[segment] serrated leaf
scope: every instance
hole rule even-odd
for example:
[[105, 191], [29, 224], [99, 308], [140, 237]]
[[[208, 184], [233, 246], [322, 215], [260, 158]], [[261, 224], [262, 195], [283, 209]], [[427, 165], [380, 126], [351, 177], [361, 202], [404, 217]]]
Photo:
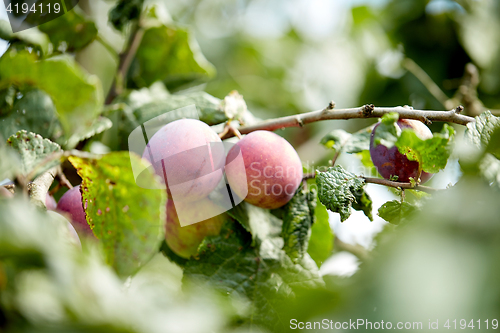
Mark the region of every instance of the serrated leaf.
[[334, 167], [330, 167], [326, 172], [317, 172], [316, 181], [318, 188], [318, 196], [321, 202], [325, 205], [327, 209], [340, 214], [341, 220], [343, 223], [351, 214], [351, 208], [357, 197], [361, 196], [364, 191], [365, 180], [343, 169], [340, 165]]
[[278, 315], [281, 307], [290, 297], [294, 297], [294, 289], [302, 287], [307, 288], [313, 288], [323, 285], [323, 281], [319, 276], [317, 267], [307, 254], [297, 265], [279, 248], [274, 249], [278, 256], [272, 258], [261, 257], [261, 251], [251, 246], [252, 240], [250, 235], [237, 223], [226, 223], [223, 227], [219, 236], [207, 237], [200, 246], [199, 260], [189, 260], [184, 271], [184, 279], [208, 284], [223, 293], [243, 297], [250, 301], [249, 324], [266, 326], [273, 331], [282, 331], [290, 326], [288, 319], [281, 319]]
[[93, 123], [82, 131], [71, 136], [67, 143], [65, 147], [68, 149], [74, 148], [79, 142], [90, 138], [105, 131], [113, 126], [113, 124], [110, 119], [102, 116], [96, 119], [95, 119]]
[[334, 241], [334, 235], [329, 223], [329, 216], [326, 207], [320, 202], [318, 202], [315, 209], [315, 218], [316, 220], [311, 229], [311, 235], [309, 241], [307, 252], [316, 263], [319, 268], [322, 264], [332, 253]]
[[190, 35], [189, 31], [179, 28], [168, 27], [163, 25], [150, 28], [145, 31], [130, 71], [130, 77], [135, 86], [140, 87], [146, 87], [159, 80], [164, 82], [168, 88], [176, 88], [194, 81], [198, 82], [207, 80], [215, 75], [215, 69], [212, 64], [207, 61], [201, 52], [198, 45]]
[[139, 18], [143, 7], [144, 0], [119, 0], [115, 6], [110, 11], [108, 15], [111, 23], [117, 30], [122, 31], [128, 22], [135, 20]]
[[435, 173], [442, 169], [444, 169], [451, 154], [451, 147], [454, 137], [454, 129], [445, 123], [441, 133], [434, 133], [432, 138], [425, 140], [420, 139], [414, 131], [410, 129], [405, 129], [401, 132], [401, 136], [397, 140], [396, 145], [400, 153], [406, 155], [407, 158], [412, 161], [418, 161], [422, 170], [429, 173]]
[[389, 149], [393, 147], [396, 143], [401, 133], [401, 128], [396, 124], [399, 118], [399, 114], [394, 112], [386, 114], [382, 117], [379, 125], [376, 130], [373, 138], [375, 147], [380, 144], [385, 146]]
[[282, 229], [282, 221], [271, 213], [269, 210], [263, 209], [244, 202], [243, 202], [227, 212], [227, 214], [240, 223], [247, 232], [251, 233], [254, 246], [260, 244], [267, 239], [272, 239], [280, 236]]
[[281, 235], [284, 241], [284, 245], [283, 249], [292, 260], [295, 263], [302, 258], [307, 251], [309, 241], [311, 233], [311, 228], [315, 221], [316, 196], [316, 191], [313, 189], [310, 191], [305, 190], [300, 186], [293, 198], [286, 204], [284, 208], [282, 232]]
[[[46, 138], [56, 139], [62, 135], [62, 130], [61, 125], [57, 118], [57, 112], [51, 97], [41, 90], [37, 89], [31, 89], [17, 93], [23, 97], [14, 99], [12, 106], [5, 105], [3, 112], [5, 112], [4, 116], [0, 118], [0, 134], [7, 138], [21, 130], [37, 133]], [[5, 92], [11, 91], [10, 86]]]
[[476, 122], [471, 122], [467, 124], [467, 128], [465, 132], [465, 137], [479, 148], [483, 145], [486, 146], [489, 142], [491, 136], [495, 129], [500, 128], [500, 118], [492, 115], [490, 111], [485, 111], [480, 115], [475, 118]]
[[370, 221], [373, 221], [373, 217], [372, 213], [373, 207], [373, 203], [371, 197], [364, 191], [362, 192], [356, 192], [354, 193], [356, 198], [355, 202], [353, 202], [352, 208], [356, 210], [363, 211], [366, 217], [367, 216]]
[[[34, 133], [21, 130], [7, 140], [7, 144], [20, 154], [21, 166], [20, 171], [22, 175], [27, 175], [30, 173], [46, 158], [53, 153], [61, 151], [61, 147], [57, 144]], [[59, 164], [58, 160], [48, 163], [41, 168], [37, 168], [37, 174], [39, 174], [46, 170]]]
[[7, 86], [11, 84], [38, 88], [46, 92], [52, 98], [67, 138], [72, 133], [78, 132], [81, 128], [91, 125], [102, 106], [103, 98], [100, 83], [97, 77], [86, 75], [74, 61], [68, 56], [54, 57], [49, 60], [37, 61], [35, 54], [24, 52], [7, 52], [0, 59], [0, 78], [3, 85]]
[[380, 207], [378, 211], [378, 215], [389, 223], [397, 225], [404, 221], [414, 213], [414, 212], [419, 209], [415, 206], [407, 202], [401, 202], [396, 200], [392, 200], [385, 203]]
[[64, 42], [66, 45], [66, 51], [71, 52], [81, 50], [95, 40], [98, 32], [95, 23], [91, 20], [85, 17], [83, 11], [76, 7], [61, 16], [38, 26], [39, 30], [47, 34], [51, 42], [56, 49]]
[[[164, 209], [166, 201], [163, 191], [143, 189], [137, 185], [132, 171], [131, 164], [137, 164], [137, 168], [143, 170], [147, 168], [144, 161], [137, 156], [126, 152], [117, 152], [105, 155], [101, 158], [93, 160], [74, 157], [70, 157], [70, 161], [82, 178], [82, 198], [87, 220], [93, 232], [103, 245], [107, 263], [115, 268], [118, 274], [122, 276], [127, 276], [134, 273], [150, 259], [157, 252], [164, 237], [164, 227], [166, 222]], [[151, 183], [152, 188], [160, 188], [159, 181], [153, 173], [146, 173], [141, 175], [147, 183]]]

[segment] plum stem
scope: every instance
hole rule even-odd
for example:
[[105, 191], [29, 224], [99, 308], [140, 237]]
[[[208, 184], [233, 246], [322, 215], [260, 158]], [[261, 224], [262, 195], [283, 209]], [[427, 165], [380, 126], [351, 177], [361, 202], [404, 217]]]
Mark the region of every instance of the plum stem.
[[[338, 109], [333, 109], [331, 102], [327, 107], [321, 110], [304, 113], [297, 115], [288, 116], [266, 120], [255, 124], [238, 128], [240, 134], [247, 134], [259, 130], [264, 130], [273, 131], [284, 128], [291, 127], [300, 127], [307, 124], [319, 121], [330, 120], [369, 118], [378, 118], [388, 113], [395, 112], [399, 114], [400, 119], [412, 119], [419, 120], [425, 123], [432, 121], [439, 121], [455, 123], [464, 126], [476, 120], [472, 117], [461, 115], [459, 111], [464, 108], [460, 106], [450, 111], [416, 110], [409, 107], [376, 107], [372, 105], [366, 105], [354, 108]], [[221, 134], [221, 139], [227, 139], [236, 135], [229, 131]]]

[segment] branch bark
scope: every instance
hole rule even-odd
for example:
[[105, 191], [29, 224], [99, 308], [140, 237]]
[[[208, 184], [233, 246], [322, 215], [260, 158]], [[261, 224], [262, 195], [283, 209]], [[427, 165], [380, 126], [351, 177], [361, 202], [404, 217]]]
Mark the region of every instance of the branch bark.
[[47, 194], [50, 187], [54, 179], [58, 172], [59, 167], [55, 167], [50, 169], [36, 178], [33, 182], [28, 185], [28, 191], [31, 202], [37, 206], [42, 207], [46, 207], [45, 203]]
[[[334, 109], [334, 104], [330, 103], [325, 109], [296, 115], [266, 120], [257, 124], [242, 127], [238, 129], [241, 134], [247, 134], [254, 131], [261, 130], [265, 130], [272, 131], [289, 127], [301, 127], [307, 124], [318, 121], [329, 120], [365, 118], [378, 118], [390, 112], [398, 112], [401, 118], [419, 120], [427, 124], [437, 121], [450, 122], [462, 125], [466, 125], [476, 119], [459, 114], [464, 108], [460, 106], [453, 110], [447, 111], [438, 111], [416, 110], [409, 107], [376, 107], [372, 105], [366, 105], [356, 108], [338, 109]], [[234, 136], [233, 133], [228, 132], [221, 139], [226, 139]]]

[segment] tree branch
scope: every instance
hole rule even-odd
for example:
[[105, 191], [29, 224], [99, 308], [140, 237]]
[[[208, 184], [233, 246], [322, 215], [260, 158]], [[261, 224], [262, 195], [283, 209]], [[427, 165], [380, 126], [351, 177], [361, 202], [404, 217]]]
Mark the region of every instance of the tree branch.
[[368, 250], [362, 246], [358, 244], [355, 245], [343, 242], [337, 237], [335, 237], [334, 242], [334, 246], [336, 250], [340, 252], [343, 251], [348, 252], [354, 255], [359, 259], [363, 261], [364, 261], [370, 258], [370, 255]]
[[140, 21], [139, 21], [133, 31], [127, 47], [125, 51], [119, 55], [119, 63], [117, 73], [106, 99], [105, 104], [111, 104], [114, 99], [123, 92], [125, 85], [126, 76], [127, 74], [133, 59], [138, 49], [145, 31], [141, 26]]
[[40, 207], [46, 207], [45, 203], [47, 194], [50, 187], [54, 179], [58, 172], [58, 167], [54, 167], [37, 177], [33, 182], [28, 184], [28, 188], [30, 200], [32, 203]]
[[415, 62], [409, 58], [405, 58], [402, 63], [402, 66], [415, 76], [438, 101], [446, 108], [453, 108], [453, 102], [441, 89], [423, 69]]
[[[410, 107], [375, 107], [372, 105], [365, 105], [361, 107], [342, 109], [333, 109], [332, 103], [324, 109], [296, 115], [266, 120], [257, 124], [242, 127], [238, 129], [241, 134], [247, 134], [254, 131], [261, 130], [265, 130], [272, 131], [289, 127], [300, 127], [307, 124], [319, 121], [328, 120], [367, 118], [378, 118], [388, 113], [393, 112], [399, 113], [401, 118], [419, 120], [429, 125], [433, 121], [442, 121], [465, 125], [476, 120], [473, 118], [459, 114], [464, 108], [460, 106], [453, 110], [447, 111], [437, 111], [415, 110]], [[222, 139], [226, 139], [235, 136], [229, 132], [224, 135]]]

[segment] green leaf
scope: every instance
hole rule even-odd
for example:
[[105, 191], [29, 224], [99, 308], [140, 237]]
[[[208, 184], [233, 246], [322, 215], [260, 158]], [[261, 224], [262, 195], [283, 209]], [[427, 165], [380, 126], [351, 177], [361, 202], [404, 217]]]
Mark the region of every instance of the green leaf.
[[210, 125], [221, 123], [229, 119], [221, 105], [222, 101], [204, 92], [195, 92], [181, 95], [170, 95], [164, 99], [145, 104], [134, 110], [133, 113], [139, 125], [155, 117], [170, 111], [175, 110], [190, 105], [195, 105], [200, 116], [200, 120]]
[[483, 146], [487, 146], [490, 141], [491, 136], [496, 129], [500, 128], [500, 118], [492, 115], [490, 111], [485, 111], [480, 115], [475, 118], [476, 122], [471, 122], [467, 124], [467, 128], [465, 132], [465, 137], [479, 148]]
[[369, 150], [370, 142], [370, 137], [372, 129], [372, 126], [370, 126], [352, 134], [340, 129], [334, 130], [322, 138], [321, 142], [325, 147], [330, 148], [336, 151], [341, 151], [347, 153], [360, 153]]
[[307, 252], [316, 263], [319, 268], [325, 260], [330, 257], [333, 249], [334, 239], [334, 235], [329, 223], [329, 216], [326, 207], [320, 202], [318, 202], [315, 209], [315, 218], [316, 220], [311, 229], [311, 234], [308, 246]]
[[5, 20], [0, 20], [0, 38], [9, 42], [11, 49], [15, 49], [20, 50], [25, 49], [28, 47], [34, 48], [35, 52], [40, 52], [40, 56], [48, 54], [49, 39], [47, 35], [41, 32], [36, 29], [31, 29], [13, 33], [10, 25], [9, 21]]
[[138, 87], [146, 87], [159, 80], [163, 81], [169, 88], [176, 88], [194, 81], [198, 82], [207, 80], [215, 75], [215, 68], [205, 59], [196, 43], [187, 30], [164, 26], [163, 25], [150, 28], [145, 31], [131, 68], [130, 75], [133, 83]]
[[105, 131], [113, 126], [111, 120], [105, 117], [100, 117], [95, 119], [93, 123], [83, 131], [77, 134], [72, 135], [65, 146], [69, 149], [74, 148], [79, 142], [90, 138]]
[[[9, 145], [20, 154], [21, 162], [21, 167], [19, 171], [21, 174], [26, 175], [32, 172], [38, 165], [41, 162], [50, 155], [55, 152], [61, 151], [61, 147], [59, 145], [41, 137], [40, 135], [22, 130], [18, 132], [7, 140], [7, 144]], [[41, 169], [37, 169], [37, 174], [61, 163], [57, 160], [45, 165]]]
[[110, 10], [109, 15], [109, 20], [111, 23], [117, 30], [122, 31], [128, 22], [135, 20], [139, 18], [143, 7], [144, 0], [119, 0], [115, 6]]
[[352, 207], [356, 210], [363, 211], [364, 214], [368, 217], [370, 221], [373, 221], [373, 217], [372, 213], [373, 207], [373, 203], [369, 195], [364, 191], [360, 192], [356, 192], [354, 193], [356, 198], [355, 203], [354, 201]]
[[38, 26], [39, 30], [47, 34], [55, 48], [58, 49], [62, 42], [66, 43], [66, 51], [71, 52], [77, 51], [85, 47], [95, 40], [98, 32], [95, 23], [84, 16], [85, 14], [78, 7], [74, 7], [73, 9], [58, 17], [57, 18]]
[[281, 236], [284, 238], [284, 250], [292, 260], [294, 263], [303, 258], [304, 254], [307, 253], [308, 245], [311, 232], [311, 228], [315, 221], [316, 196], [316, 191], [313, 189], [310, 191], [305, 190], [300, 186], [293, 198], [285, 205], [284, 210], [283, 223]]
[[343, 169], [340, 165], [334, 167], [330, 167], [326, 172], [321, 172], [317, 171], [316, 181], [318, 186], [318, 196], [320, 200], [327, 208], [333, 212], [338, 212], [340, 215], [342, 223], [351, 215], [351, 208], [356, 199], [363, 196], [365, 180]]
[[376, 167], [375, 167], [371, 158], [370, 151], [368, 150], [363, 150], [362, 152], [358, 153], [356, 153], [356, 155], [360, 160], [363, 166], [367, 168], [367, 174], [370, 175], [374, 175], [378, 174]]
[[[46, 138], [56, 139], [62, 135], [62, 130], [61, 125], [57, 118], [57, 113], [53, 102], [49, 95], [38, 89], [30, 89], [26, 91], [19, 92], [17, 93], [23, 97], [12, 100], [12, 106], [8, 107], [8, 100], [3, 111], [7, 114], [0, 118], [1, 125], [0, 129], [0, 134], [7, 138], [21, 130], [37, 133]], [[10, 94], [10, 92], [15, 91], [11, 86], [3, 92]], [[7, 94], [6, 99], [11, 98]]]
[[241, 224], [245, 230], [252, 234], [252, 245], [258, 245], [267, 239], [275, 238], [280, 236], [282, 229], [282, 221], [271, 213], [270, 211], [252, 205], [245, 202], [243, 202], [226, 213]]
[[393, 147], [396, 143], [401, 133], [401, 130], [397, 123], [400, 114], [393, 112], [390, 113], [386, 114], [381, 118], [381, 121], [376, 130], [374, 136], [374, 145], [376, 146], [380, 144], [384, 145], [389, 149]]
[[86, 127], [90, 126], [98, 114], [102, 106], [103, 98], [101, 85], [97, 77], [86, 75], [70, 57], [55, 57], [48, 60], [37, 61], [36, 55], [24, 52], [9, 52], [3, 55], [0, 61], [0, 90], [12, 84], [21, 87], [25, 86], [39, 88], [51, 96], [57, 111], [66, 136], [84, 131]]
[[435, 173], [442, 169], [444, 169], [451, 154], [452, 148], [451, 146], [454, 138], [454, 129], [445, 123], [441, 133], [434, 133], [432, 138], [425, 140], [420, 139], [412, 129], [404, 129], [396, 143], [397, 146], [400, 153], [405, 155], [409, 160], [418, 161], [422, 170], [429, 173]]
[[317, 267], [307, 254], [297, 265], [280, 249], [276, 247], [272, 250], [277, 254], [271, 258], [262, 256], [262, 250], [251, 247], [252, 240], [250, 236], [239, 224], [231, 222], [224, 225], [219, 236], [207, 237], [200, 246], [199, 260], [189, 260], [184, 271], [184, 280], [206, 283], [225, 294], [229, 294], [242, 297], [250, 301], [249, 320], [251, 325], [261, 325], [269, 328], [273, 331], [282, 331], [289, 326], [289, 318], [279, 318], [279, 312], [282, 307], [294, 294], [295, 288], [312, 288], [324, 285], [319, 275]]
[[396, 200], [392, 200], [385, 203], [379, 208], [378, 213], [379, 216], [390, 223], [397, 225], [403, 222], [418, 210], [416, 206], [404, 201], [402, 202]]
[[[127, 152], [116, 152], [104, 156], [100, 159], [94, 160], [70, 157], [70, 161], [82, 178], [82, 198], [87, 220], [97, 238], [101, 241], [105, 252], [107, 263], [113, 266], [119, 275], [126, 276], [134, 273], [152, 257], [158, 250], [164, 235], [165, 216], [164, 211], [166, 197], [163, 191], [143, 189], [136, 184], [131, 165], [135, 165], [138, 169], [146, 169], [145, 162], [135, 155]], [[140, 176], [154, 188], [160, 188], [159, 182], [155, 175], [146, 172]]]

